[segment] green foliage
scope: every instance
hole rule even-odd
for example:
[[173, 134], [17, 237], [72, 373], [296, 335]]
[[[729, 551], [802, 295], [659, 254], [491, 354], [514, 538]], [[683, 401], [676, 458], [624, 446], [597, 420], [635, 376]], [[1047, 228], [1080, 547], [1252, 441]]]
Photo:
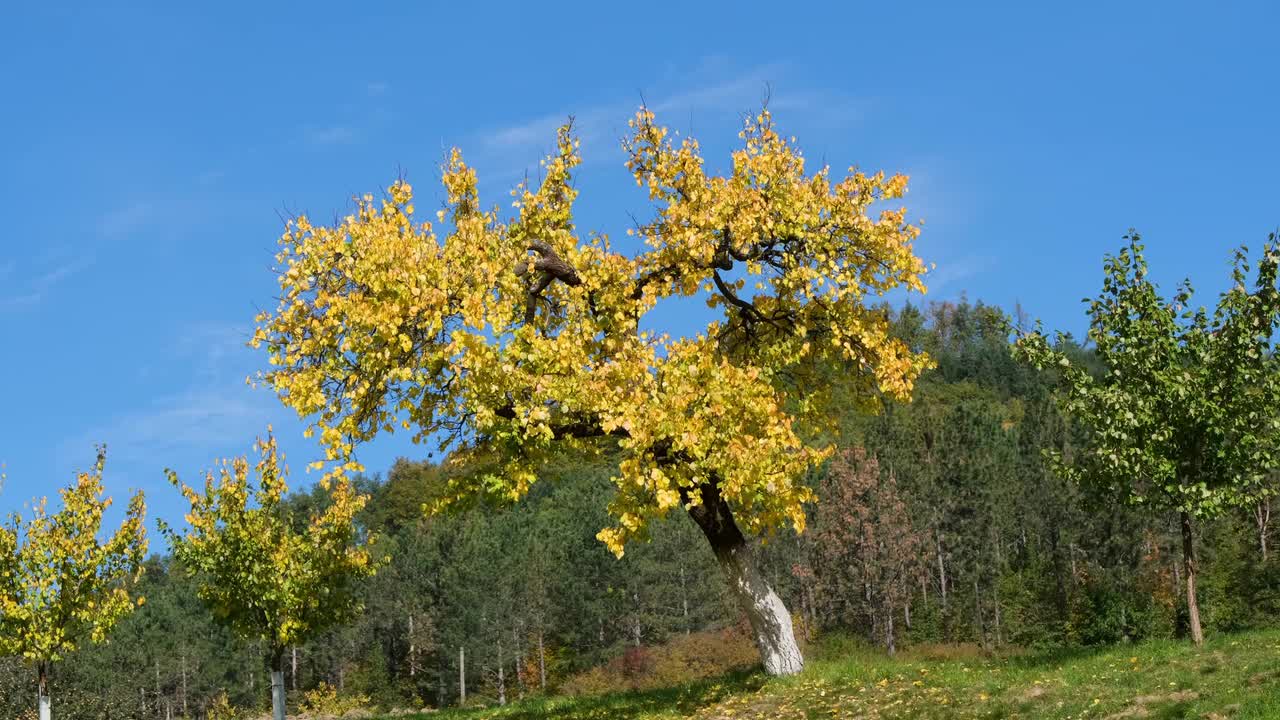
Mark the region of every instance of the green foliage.
[[352, 710], [367, 709], [369, 705], [369, 697], [361, 694], [352, 694], [340, 695], [337, 689], [327, 683], [322, 682], [315, 688], [304, 693], [300, 705], [304, 713], [314, 716], [326, 716], [339, 717]]
[[[469, 704], [496, 704], [498, 666], [504, 671], [509, 717], [637, 717], [690, 715], [764, 682], [733, 675], [630, 693], [557, 698], [561, 692], [596, 693], [632, 687], [657, 687], [681, 677], [717, 672], [736, 651], [718, 639], [739, 620], [700, 532], [680, 517], [655, 522], [648, 543], [634, 543], [619, 562], [593, 537], [607, 518], [615, 456], [574, 457], [546, 468], [526, 499], [518, 504], [475, 502], [453, 513], [424, 519], [420, 508], [467, 468], [401, 460], [383, 477], [354, 477], [351, 487], [369, 500], [351, 519], [355, 537], [379, 536], [369, 553], [378, 574], [353, 580], [350, 591], [364, 611], [297, 644], [297, 677], [285, 648], [286, 685], [305, 692], [326, 684], [385, 708], [441, 707], [457, 704], [458, 648], [466, 647]], [[991, 660], [1030, 648], [1080, 660], [1094, 656], [1080, 647], [1130, 641], [1118, 657], [1126, 662], [1138, 641], [1172, 637], [1187, 617], [1179, 596], [1178, 534], [1171, 515], [1116, 502], [1098, 488], [1057, 476], [1042, 450], [1081, 448], [1088, 434], [1065, 419], [1051, 396], [1060, 373], [1013, 362], [998, 309], [959, 302], [903, 309], [890, 316], [898, 333], [937, 360], [938, 368], [922, 376], [912, 404], [889, 404], [881, 416], [865, 416], [849, 405], [831, 439], [843, 447], [863, 446], [878, 462], [877, 482], [892, 474], [906, 517], [925, 537], [923, 582], [898, 599], [895, 615], [904, 665], [888, 663], [864, 638], [881, 637], [864, 614], [828, 614], [832, 592], [821, 585], [816, 509], [804, 536], [781, 531], [756, 548], [761, 568], [797, 616], [820, 672], [898, 671], [926, 661], [961, 685], [981, 670], [1011, 671]], [[76, 650], [51, 682], [63, 717], [155, 719], [166, 711], [201, 718], [222, 692], [242, 716], [261, 716], [268, 642], [239, 639], [213, 620], [196, 594], [202, 582], [172, 558], [153, 558], [136, 590], [148, 603], [116, 625], [112, 643]], [[1201, 523], [1204, 616], [1213, 630], [1273, 627], [1280, 614], [1280, 565], [1274, 551], [1262, 559], [1262, 533], [1250, 507]], [[298, 535], [332, 507], [331, 491], [316, 485], [280, 499], [281, 526]], [[17, 662], [0, 660], [0, 717], [17, 717], [29, 703], [29, 671]], [[1098, 378], [1104, 366], [1066, 338], [1054, 348]], [[804, 481], [824, 496], [822, 471]], [[942, 601], [939, 554], [946, 576], [946, 602]], [[832, 372], [833, 393], [840, 394], [840, 373]], [[542, 692], [540, 658], [549, 683]], [[820, 708], [816, 690], [803, 695]]]
[[211, 609], [215, 618], [245, 637], [265, 640], [274, 668], [285, 648], [354, 615], [359, 606], [354, 583], [374, 572], [369, 553], [359, 542], [353, 520], [366, 501], [341, 479], [326, 488], [331, 494], [326, 510], [310, 516], [304, 530], [295, 529], [281, 502], [286, 491], [286, 473], [277, 456], [274, 436], [266, 440], [257, 442], [261, 457], [254, 469], [259, 479], [250, 499], [247, 459], [239, 458], [223, 465], [217, 478], [209, 471], [202, 493], [181, 483], [171, 470], [168, 477], [190, 503], [189, 529], [181, 535], [162, 523], [160, 527], [169, 539], [174, 557], [187, 572], [198, 579], [198, 593]]
[[1025, 718], [1064, 720], [1083, 718], [1236, 718], [1258, 720], [1280, 717], [1280, 678], [1273, 661], [1280, 633], [1273, 630], [1216, 638], [1203, 653], [1169, 641], [1155, 641], [1090, 652], [1054, 652], [990, 655], [949, 648], [947, 653], [908, 652], [891, 659], [862, 645], [844, 643], [832, 654], [820, 649], [800, 677], [764, 681], [760, 675], [735, 675], [652, 691], [538, 700], [498, 708], [455, 710], [410, 717], [417, 720], [530, 720], [552, 717], [562, 720], [674, 720], [678, 718], [760, 720], [779, 718], [873, 717], [894, 720]]
[[1051, 449], [1056, 468], [1061, 474], [1101, 487], [1118, 499], [1172, 509], [1205, 519], [1271, 490], [1263, 481], [1276, 462], [1280, 428], [1280, 374], [1272, 341], [1280, 316], [1280, 293], [1276, 284], [1280, 250], [1273, 235], [1261, 254], [1252, 291], [1245, 285], [1250, 268], [1244, 247], [1235, 252], [1231, 286], [1220, 298], [1215, 312], [1191, 308], [1192, 286], [1185, 280], [1171, 300], [1162, 299], [1149, 276], [1142, 243], [1135, 232], [1126, 248], [1105, 260], [1103, 292], [1089, 303], [1090, 337], [1105, 372], [1098, 378], [1076, 365], [1038, 331], [1020, 338], [1014, 346], [1016, 356], [1037, 367], [1057, 369], [1064, 389], [1063, 410], [1088, 430], [1087, 442], [1068, 455]]

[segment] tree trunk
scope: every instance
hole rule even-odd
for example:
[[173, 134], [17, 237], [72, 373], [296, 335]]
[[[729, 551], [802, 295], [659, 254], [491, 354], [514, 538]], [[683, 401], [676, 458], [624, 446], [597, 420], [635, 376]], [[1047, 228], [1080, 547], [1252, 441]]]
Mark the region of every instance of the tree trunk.
[[48, 663], [44, 661], [40, 661], [37, 665], [38, 683], [38, 716], [39, 720], [51, 720], [51, 702], [48, 685]]
[[935, 528], [935, 537], [939, 577], [941, 602], [944, 613], [947, 606], [947, 580], [944, 561], [944, 556], [940, 531]]
[[994, 642], [997, 647], [1001, 646], [1003, 641], [1002, 637], [1001, 622], [1001, 606], [998, 585], [993, 584], [992, 590], [994, 619]]
[[1193, 642], [1197, 646], [1202, 645], [1204, 641], [1196, 592], [1197, 563], [1195, 553], [1192, 520], [1190, 514], [1184, 511], [1181, 515], [1181, 526], [1186, 584], [1186, 595], [1190, 629]]
[[638, 592], [633, 591], [634, 615], [632, 626], [633, 646], [637, 648], [641, 646], [642, 632], [642, 627], [640, 609], [640, 604], [638, 596]]
[[1256, 502], [1254, 509], [1254, 515], [1258, 530], [1259, 536], [1259, 542], [1262, 562], [1266, 563], [1268, 559], [1268, 547], [1267, 538], [1271, 507], [1271, 502], [1270, 498], [1264, 498]]
[[890, 657], [894, 656], [896, 652], [895, 636], [894, 631], [894, 614], [891, 609], [887, 614], [886, 631], [886, 644], [887, 652]]
[[297, 691], [298, 683], [297, 677], [298, 673], [298, 653], [296, 645], [291, 648], [290, 689], [295, 692]]
[[750, 547], [735, 522], [730, 508], [713, 480], [700, 486], [701, 504], [689, 506], [688, 512], [707, 538], [733, 594], [748, 617], [766, 672], [774, 676], [794, 675], [803, 669], [804, 661], [794, 634], [791, 617], [783, 602], [757, 570]]
[[681, 598], [685, 634], [689, 635], [691, 631], [689, 605], [688, 599], [685, 568], [682, 561], [679, 567]]
[[522, 700], [525, 694], [526, 686], [524, 674], [523, 656], [525, 652], [520, 632], [517, 625], [513, 625], [513, 644], [515, 659], [515, 671], [519, 696]]
[[465, 648], [460, 646], [459, 653], [459, 686], [460, 698], [459, 705], [462, 706], [466, 704], [466, 690], [465, 667]]
[[272, 651], [270, 674], [271, 680], [272, 714], [273, 720], [286, 720], [286, 690], [284, 676], [284, 648], [279, 648]]
[[538, 635], [538, 654], [540, 678], [540, 689], [544, 695], [547, 687], [547, 680], [545, 658], [544, 635], [543, 630], [540, 624]]
[[497, 678], [499, 698], [499, 706], [505, 706], [506, 702], [506, 692], [504, 666], [504, 661], [502, 649], [502, 643], [499, 639], [497, 642]]
[[988, 650], [988, 636], [981, 604], [978, 580], [975, 578], [973, 585], [974, 592], [975, 626], [975, 630], [979, 638], [983, 650]]
[[416, 674], [416, 647], [414, 639], [414, 617], [412, 613], [408, 613], [408, 624], [409, 646], [408, 653], [409, 675], [412, 679]]

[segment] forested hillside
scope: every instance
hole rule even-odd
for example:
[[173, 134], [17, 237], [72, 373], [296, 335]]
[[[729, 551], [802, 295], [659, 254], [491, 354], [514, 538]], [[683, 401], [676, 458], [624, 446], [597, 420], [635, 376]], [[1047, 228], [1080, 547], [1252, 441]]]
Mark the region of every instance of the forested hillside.
[[[964, 301], [892, 310], [895, 335], [937, 361], [920, 379], [910, 405], [887, 400], [879, 414], [866, 413], [859, 385], [843, 396], [841, 373], [826, 375], [843, 410], [830, 430], [840, 451], [804, 482], [818, 494], [803, 535], [784, 529], [759, 541], [762, 569], [787, 605], [805, 642], [840, 633], [857, 634], [888, 652], [923, 643], [969, 643], [984, 650], [1090, 646], [1187, 635], [1177, 516], [1132, 507], [1052, 473], [1043, 451], [1071, 454], [1081, 432], [1062, 418], [1052, 397], [1053, 375], [1015, 362], [1004, 311]], [[617, 458], [585, 454], [549, 464], [522, 502], [508, 505], [482, 499], [429, 518], [422, 507], [446, 492], [449, 478], [468, 473], [469, 466], [410, 459], [355, 482], [371, 498], [357, 518], [361, 536], [379, 536], [373, 550], [390, 561], [357, 589], [365, 611], [353, 622], [288, 650], [284, 664], [293, 702], [324, 684], [343, 697], [386, 708], [456, 706], [465, 687], [468, 702], [494, 703], [556, 692], [588, 693], [653, 685], [668, 676], [691, 679], [757, 663], [740, 615], [699, 528], [678, 514], [652, 524], [650, 542], [633, 542], [619, 560], [597, 539], [614, 486]], [[202, 717], [221, 702], [262, 713], [267, 682], [262, 646], [235, 639], [213, 620], [171, 557], [154, 556], [136, 590], [147, 602], [119, 624], [107, 644], [82, 649], [57, 667], [51, 681], [62, 718]], [[1231, 511], [1199, 526], [1201, 612], [1209, 634], [1274, 625], [1280, 614], [1280, 563], [1269, 550], [1269, 500]], [[0, 660], [0, 717], [22, 717], [32, 707], [28, 665]], [[301, 519], [329, 496], [318, 490], [291, 494], [286, 504]], [[1066, 339], [1057, 348], [1088, 367], [1093, 354]]]

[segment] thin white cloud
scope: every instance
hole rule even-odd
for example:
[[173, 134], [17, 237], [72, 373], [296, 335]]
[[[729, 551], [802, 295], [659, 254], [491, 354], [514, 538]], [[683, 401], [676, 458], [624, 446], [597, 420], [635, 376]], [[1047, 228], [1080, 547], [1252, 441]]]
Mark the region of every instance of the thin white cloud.
[[211, 169], [198, 174], [195, 179], [196, 183], [203, 186], [208, 186], [216, 183], [226, 176], [226, 172], [222, 170]]
[[[806, 89], [777, 92], [787, 69], [782, 65], [774, 64], [755, 68], [732, 77], [709, 80], [698, 85], [642, 98], [640, 93], [557, 113], [542, 115], [531, 119], [481, 132], [476, 140], [462, 145], [480, 148], [480, 161], [501, 160], [508, 165], [504, 168], [495, 168], [497, 177], [512, 176], [536, 165], [537, 158], [553, 147], [556, 129], [570, 116], [574, 117], [575, 130], [586, 148], [603, 139], [612, 141], [625, 132], [627, 122], [643, 99], [653, 111], [679, 126], [685, 115], [736, 113], [751, 111], [767, 99], [772, 107], [817, 116], [827, 125], [846, 124], [856, 119], [857, 107], [852, 99], [834, 92], [818, 89]], [[587, 161], [605, 159], [604, 153], [587, 153]], [[694, 74], [706, 76], [711, 73], [700, 71]], [[714, 72], [723, 72], [714, 62]]]
[[188, 359], [204, 374], [209, 376], [226, 374], [230, 366], [243, 359], [251, 352], [246, 346], [252, 335], [252, 327], [246, 323], [197, 322], [186, 326], [173, 342], [172, 346], [175, 356]]
[[153, 219], [155, 214], [155, 208], [150, 202], [139, 202], [111, 211], [99, 219], [97, 223], [97, 230], [99, 235], [105, 238], [112, 239], [132, 233], [145, 225]]
[[143, 465], [161, 467], [179, 462], [188, 456], [229, 451], [247, 445], [247, 441], [281, 416], [281, 407], [271, 394], [239, 384], [227, 382], [197, 387], [157, 399], [148, 406], [115, 414], [102, 424], [93, 426], [62, 444], [66, 453], [82, 452], [98, 443], [106, 443], [111, 460], [125, 466]]
[[313, 127], [304, 129], [303, 134], [305, 140], [310, 144], [323, 146], [345, 144], [352, 142], [357, 138], [357, 132], [351, 127], [337, 125], [319, 128]]
[[[46, 267], [23, 283], [4, 284], [17, 289], [14, 293], [0, 296], [0, 310], [13, 310], [38, 304], [62, 281], [88, 268], [93, 262], [92, 256], [86, 254]], [[11, 261], [6, 267], [0, 269], [0, 281], [7, 281], [8, 276], [15, 274], [14, 265]]]
[[938, 263], [937, 269], [930, 272], [925, 276], [925, 283], [932, 298], [941, 295], [954, 295], [965, 290], [964, 283], [993, 269], [996, 264], [995, 259], [987, 257], [970, 256], [953, 259]]

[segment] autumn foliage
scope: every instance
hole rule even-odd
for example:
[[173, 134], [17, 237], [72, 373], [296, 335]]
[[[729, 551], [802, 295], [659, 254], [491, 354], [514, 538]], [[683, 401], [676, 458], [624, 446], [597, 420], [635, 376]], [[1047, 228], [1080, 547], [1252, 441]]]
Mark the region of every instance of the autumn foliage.
[[[301, 215], [289, 222], [278, 257], [281, 298], [277, 309], [260, 315], [252, 344], [266, 348], [273, 369], [262, 377], [286, 404], [311, 421], [333, 462], [346, 463], [355, 444], [381, 433], [407, 428], [417, 440], [437, 439], [460, 460], [488, 461], [489, 471], [459, 479], [451, 496], [521, 498], [555, 449], [619, 447], [623, 453], [610, 512], [616, 522], [599, 536], [618, 555], [654, 516], [705, 502], [702, 490], [713, 486], [748, 532], [765, 532], [786, 523], [802, 529], [811, 492], [798, 479], [829, 454], [805, 439], [826, 423], [824, 383], [806, 382], [820, 365], [842, 364], [869, 405], [875, 391], [904, 400], [927, 361], [891, 335], [885, 314], [865, 302], [895, 287], [923, 290], [924, 265], [911, 249], [918, 232], [901, 208], [873, 209], [903, 197], [907, 178], [857, 172], [836, 180], [826, 167], [810, 173], [799, 150], [779, 133], [768, 110], [748, 119], [727, 175], [708, 173], [695, 139], [675, 140], [647, 108], [639, 110], [624, 141], [628, 166], [653, 203], [653, 216], [633, 230], [644, 246], [632, 255], [615, 250], [607, 235], [582, 233], [573, 223], [579, 143], [566, 123], [537, 186], [521, 184], [513, 191], [515, 216], [506, 221], [480, 203], [476, 173], [455, 149], [444, 167], [445, 206], [434, 222], [418, 220], [411, 185], [396, 181], [381, 200], [361, 198], [354, 214], [328, 227]], [[659, 301], [696, 296], [724, 314], [693, 337], [675, 337], [641, 327]]]

